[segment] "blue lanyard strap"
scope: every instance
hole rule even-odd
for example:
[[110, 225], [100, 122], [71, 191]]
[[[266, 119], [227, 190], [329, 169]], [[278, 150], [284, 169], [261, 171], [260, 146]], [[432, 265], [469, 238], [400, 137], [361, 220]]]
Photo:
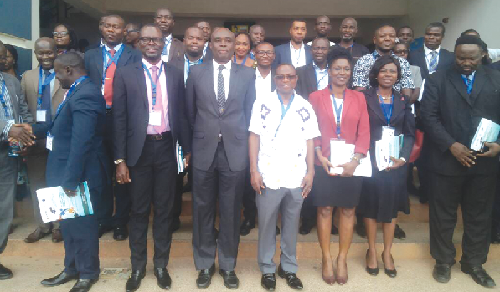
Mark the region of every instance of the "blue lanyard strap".
[[387, 105], [390, 105], [388, 110], [386, 110], [387, 106], [384, 106], [385, 104], [380, 94], [377, 93], [378, 96], [380, 101], [380, 106], [384, 114], [387, 124], [388, 125], [389, 125], [392, 114], [394, 99], [394, 93], [391, 97], [391, 103]]
[[72, 84], [67, 92], [66, 97], [63, 102], [59, 105], [56, 112], [56, 116], [58, 115], [63, 106], [67, 101], [77, 86], [86, 79], [89, 78], [87, 75], [84, 75], [79, 78]]
[[[113, 63], [115, 63], [116, 66], [117, 64], [119, 59], [124, 49], [125, 45], [123, 44], [122, 43], [120, 50], [118, 50], [115, 54], [113, 58], [110, 53], [106, 50], [105, 46], [102, 46], [103, 64], [104, 64], [103, 71], [102, 84], [104, 85], [106, 77], [106, 72], [109, 66]], [[110, 58], [108, 62], [106, 62], [106, 57]]]
[[152, 89], [152, 103], [153, 111], [156, 104], [157, 85], [157, 83], [159, 79], [162, 72], [163, 66], [164, 65], [161, 65], [158, 71], [156, 80], [154, 82], [150, 72], [146, 65], [143, 62], [142, 66], [143, 68], [146, 72], [150, 80]]
[[[248, 57], [248, 54], [247, 54], [242, 62], [242, 63], [239, 64], [241, 65], [245, 65], [245, 63]], [[234, 57], [234, 63], [238, 64], [236, 58], [236, 54]]]
[[473, 86], [475, 79], [475, 73], [472, 78], [472, 80], [468, 79], [469, 78], [461, 74], [461, 77], [465, 84], [467, 88], [467, 94], [471, 94]]
[[200, 57], [200, 59], [195, 62], [191, 62], [187, 57], [185, 57], [185, 61], [187, 64], [187, 71], [188, 75], [190, 71], [190, 66], [193, 65], [202, 64], [203, 62], [203, 57], [204, 56]]
[[5, 101], [5, 89], [6, 87], [5, 80], [2, 79], [1, 90], [0, 101], [2, 105], [4, 112], [5, 118], [7, 118], [7, 120], [10, 116], [7, 105]]
[[290, 108], [293, 101], [295, 95], [293, 94], [287, 106], [285, 107], [282, 99], [280, 94], [276, 94], [278, 95], [278, 98], [281, 104], [281, 117], [280, 122], [276, 130], [274, 138], [277, 134], [279, 130], [283, 120], [286, 114]]
[[317, 82], [317, 88], [319, 91], [319, 87], [321, 82], [324, 78], [328, 76], [328, 73], [327, 70], [325, 75], [324, 73], [320, 80], [318, 80], [318, 76], [316, 68], [317, 69], [322, 70], [318, 68], [320, 67], [315, 66], [315, 74]]
[[55, 76], [55, 72], [52, 73], [43, 80], [43, 70], [41, 66], [40, 65], [39, 73], [38, 92], [37, 109], [39, 109], [41, 108], [42, 100], [42, 96], [44, 88], [51, 83]]
[[[334, 94], [332, 94], [332, 100], [335, 112], [336, 124], [336, 130], [337, 138], [340, 138], [341, 130], [341, 116], [343, 107], [343, 103], [339, 106], [337, 106], [337, 104], [336, 99]], [[344, 103], [345, 97], [345, 89], [343, 93], [343, 97], [342, 99]]]

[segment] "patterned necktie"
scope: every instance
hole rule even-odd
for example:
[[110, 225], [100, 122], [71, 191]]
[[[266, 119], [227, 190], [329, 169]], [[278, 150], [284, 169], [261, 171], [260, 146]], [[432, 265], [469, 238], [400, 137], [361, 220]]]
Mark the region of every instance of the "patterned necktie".
[[431, 58], [429, 64], [429, 73], [434, 73], [437, 69], [438, 61], [438, 57], [437, 59], [438, 53], [436, 51], [432, 51], [431, 54]]
[[[113, 63], [110, 58], [107, 63], [111, 62], [111, 64], [107, 67], [106, 72], [106, 77], [104, 81], [104, 97], [106, 101], [106, 106], [111, 106], [112, 104], [113, 92], [113, 80], [116, 69], [116, 65], [114, 61]], [[112, 58], [115, 54], [115, 49], [110, 49], [109, 52]]]
[[161, 126], [154, 126], [155, 131], [159, 134], [160, 134], [166, 131], [165, 124], [165, 122], [163, 110], [163, 97], [162, 93], [161, 82], [159, 82], [158, 75], [158, 67], [154, 65], [151, 67], [152, 71], [152, 80], [156, 85], [156, 105], [154, 106], [154, 110], [157, 111], [161, 112]]
[[467, 94], [469, 94], [470, 95], [472, 91], [473, 82], [472, 78], [474, 77], [471, 75], [467, 76], [466, 75], [465, 81], [466, 79]]
[[218, 85], [217, 100], [219, 108], [219, 113], [222, 114], [224, 110], [225, 101], [226, 101], [225, 97], [224, 78], [222, 72], [225, 68], [225, 66], [223, 65], [219, 65], [218, 81]]
[[[40, 108], [47, 111], [46, 120], [47, 121], [49, 121], [51, 110], [51, 101], [50, 82], [49, 84], [42, 86], [42, 102]], [[44, 70], [44, 78], [43, 83], [44, 85], [46, 81], [50, 74], [50, 70]]]

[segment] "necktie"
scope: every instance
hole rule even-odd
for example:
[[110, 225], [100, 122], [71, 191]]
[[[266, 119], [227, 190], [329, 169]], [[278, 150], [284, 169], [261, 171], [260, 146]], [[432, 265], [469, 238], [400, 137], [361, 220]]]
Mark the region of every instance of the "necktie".
[[[113, 92], [113, 80], [116, 69], [116, 64], [110, 60], [108, 61], [108, 65], [111, 61], [111, 64], [107, 67], [106, 72], [106, 77], [104, 81], [104, 97], [106, 101], [106, 106], [111, 106], [112, 104]], [[110, 49], [109, 52], [112, 58], [113, 57], [114, 57], [116, 51], [114, 49]]]
[[158, 67], [154, 65], [153, 65], [151, 69], [152, 69], [152, 80], [156, 85], [156, 104], [154, 107], [154, 111], [157, 112], [161, 112], [161, 126], [154, 126], [155, 131], [159, 134], [160, 134], [166, 131], [165, 127], [165, 123], [163, 109], [163, 104], [162, 92], [161, 83], [160, 83], [157, 75], [158, 73]]
[[472, 75], [468, 75], [470, 76], [466, 76], [465, 81], [466, 79], [467, 94], [469, 94], [470, 96], [472, 89], [473, 83], [472, 79]]
[[219, 65], [218, 81], [218, 85], [217, 100], [219, 108], [219, 113], [222, 114], [224, 110], [225, 101], [226, 101], [225, 97], [224, 78], [222, 72], [225, 68], [225, 66], [223, 65]]
[[429, 73], [434, 73], [436, 71], [438, 63], [438, 58], [437, 60], [438, 53], [436, 51], [432, 51], [431, 54], [431, 58], [429, 64]]
[[[51, 100], [50, 83], [42, 87], [42, 101], [40, 109], [43, 110], [47, 110], [46, 121], [50, 121], [51, 108]], [[44, 78], [43, 82], [45, 83], [50, 74], [50, 70], [44, 70]]]

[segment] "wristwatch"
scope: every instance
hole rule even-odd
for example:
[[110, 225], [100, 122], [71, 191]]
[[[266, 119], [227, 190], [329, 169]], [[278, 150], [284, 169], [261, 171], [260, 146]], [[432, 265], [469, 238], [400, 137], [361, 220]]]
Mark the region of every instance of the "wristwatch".
[[357, 161], [358, 164], [360, 164], [360, 159], [358, 157], [354, 156], [351, 158], [351, 162], [353, 160]]
[[115, 165], [119, 165], [121, 163], [126, 161], [123, 159], [119, 159], [114, 161]]
[[403, 157], [398, 158], [401, 160], [403, 160], [406, 164], [406, 159]]

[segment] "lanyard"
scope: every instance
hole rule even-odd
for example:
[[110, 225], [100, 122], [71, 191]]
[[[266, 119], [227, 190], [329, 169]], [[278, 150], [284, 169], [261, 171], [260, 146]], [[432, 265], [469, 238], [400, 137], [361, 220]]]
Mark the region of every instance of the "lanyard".
[[189, 74], [190, 70], [190, 66], [193, 65], [202, 64], [203, 62], [203, 55], [201, 58], [194, 62], [192, 62], [186, 57], [185, 56], [185, 61], [187, 65], [187, 74]]
[[[325, 69], [326, 74], [322, 74], [324, 75], [318, 80], [318, 70], [322, 70], [318, 68], [320, 67], [315, 66], [317, 67], [313, 68], [315, 69], [315, 73], [317, 82], [317, 90], [321, 90], [320, 89], [319, 87], [324, 78], [328, 76], [328, 72], [326, 70], [328, 69]], [[321, 89], [323, 89], [322, 87]]]
[[51, 83], [55, 76], [55, 72], [51, 73], [44, 81], [43, 78], [43, 71], [42, 67], [40, 67], [39, 72], [38, 98], [37, 103], [37, 109], [39, 109], [41, 108], [42, 100], [42, 96], [44, 88]]
[[143, 69], [147, 71], [146, 72], [150, 80], [152, 89], [152, 103], [153, 111], [156, 104], [157, 83], [159, 79], [162, 72], [163, 66], [164, 65], [160, 66], [160, 68], [157, 74], [156, 80], [153, 83], [153, 79], [151, 74], [149, 70], [145, 64], [142, 64]]
[[[122, 44], [120, 50], [118, 50], [115, 54], [113, 58], [110, 53], [106, 50], [105, 46], [102, 46], [103, 62], [104, 65], [103, 70], [102, 85], [104, 86], [108, 67], [114, 62], [116, 66], [117, 64], [119, 59], [124, 49], [125, 45], [123, 44]], [[106, 61], [106, 57], [108, 57], [110, 61], [106, 62]]]
[[[240, 65], [244, 65], [248, 57], [248, 54], [247, 54], [242, 62], [241, 64], [240, 62]], [[234, 56], [234, 63], [238, 64], [236, 60], [236, 56]]]
[[[468, 77], [463, 75], [461, 75], [461, 77], [465, 84], [467, 88], [467, 94], [471, 94], [473, 86], [475, 79], [475, 73], [472, 78], [472, 80], [468, 79]], [[470, 82], [470, 84], [467, 83]]]
[[58, 107], [56, 114], [56, 116], [58, 115], [63, 106], [69, 98], [70, 96], [78, 85], [86, 79], [89, 78], [87, 75], [84, 75], [79, 78], [72, 84], [67, 92], [67, 93], [64, 100]]
[[8, 119], [10, 116], [7, 105], [5, 101], [5, 89], [6, 87], [5, 80], [2, 79], [1, 90], [2, 88], [0, 96], [0, 101], [4, 110], [4, 114], [6, 119]]
[[162, 55], [165, 55], [167, 58], [167, 60], [169, 56], [169, 52], [168, 47], [172, 41], [172, 38], [168, 39], [167, 37], [167, 41], [166, 39], [164, 47], [162, 51]]
[[[380, 105], [385, 117], [387, 124], [388, 125], [389, 125], [392, 114], [394, 99], [394, 93], [391, 97], [391, 103], [389, 104], [385, 104], [380, 94], [377, 94], [379, 98], [380, 102]], [[390, 105], [389, 109], [387, 111], [386, 108], [388, 107], [383, 105]]]
[[341, 116], [343, 107], [343, 103], [345, 99], [345, 91], [344, 89], [342, 101], [343, 99], [342, 105], [338, 106], [337, 105], [336, 99], [334, 94], [330, 95], [332, 96], [332, 100], [335, 112], [336, 124], [336, 130], [337, 138], [340, 138], [341, 128]]
[[285, 107], [283, 103], [283, 101], [279, 93], [278, 95], [277, 93], [278, 97], [278, 98], [281, 104], [281, 117], [280, 122], [276, 130], [275, 134], [275, 138], [278, 132], [282, 122], [286, 114], [290, 108], [293, 101], [295, 95], [293, 94], [287, 106]]

